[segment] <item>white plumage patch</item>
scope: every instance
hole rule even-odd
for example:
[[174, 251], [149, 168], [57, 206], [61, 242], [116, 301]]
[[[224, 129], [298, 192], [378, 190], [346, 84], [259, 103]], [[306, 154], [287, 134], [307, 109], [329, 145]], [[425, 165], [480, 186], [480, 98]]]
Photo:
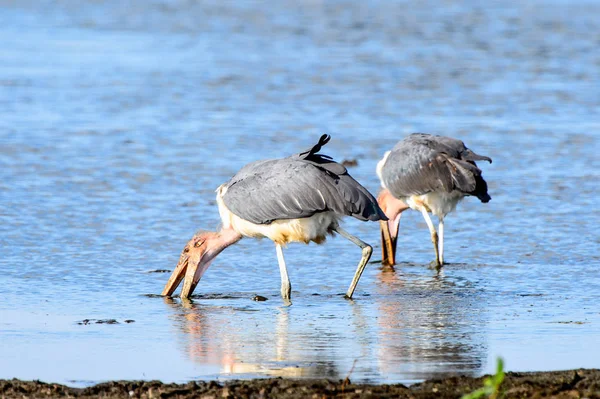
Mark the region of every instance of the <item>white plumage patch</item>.
[[327, 234], [332, 232], [332, 229], [336, 227], [339, 221], [337, 215], [333, 212], [320, 212], [306, 218], [276, 220], [269, 224], [256, 224], [243, 219], [231, 212], [224, 204], [223, 198], [228, 188], [223, 184], [216, 190], [217, 194], [216, 199], [223, 228], [231, 228], [246, 237], [261, 238], [266, 237], [278, 244], [284, 245], [290, 242], [301, 242], [308, 243], [311, 241], [318, 243], [324, 242]]
[[382, 175], [382, 170], [391, 152], [392, 151], [386, 151], [382, 159], [377, 163], [376, 170], [377, 176], [378, 176], [381, 183], [382, 188], [387, 189], [387, 188], [384, 183], [384, 181]]
[[464, 193], [455, 190], [449, 193], [443, 192], [433, 192], [421, 195], [414, 195], [402, 200], [413, 209], [420, 211], [424, 206], [427, 211], [432, 213], [438, 217], [443, 219], [447, 214], [455, 210], [458, 203], [465, 197]]

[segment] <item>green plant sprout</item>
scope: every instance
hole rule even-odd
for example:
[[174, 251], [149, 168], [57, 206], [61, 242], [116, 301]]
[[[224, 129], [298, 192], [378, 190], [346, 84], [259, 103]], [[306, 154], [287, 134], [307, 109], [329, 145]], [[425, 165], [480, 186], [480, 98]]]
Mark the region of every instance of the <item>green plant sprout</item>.
[[481, 398], [498, 399], [502, 397], [500, 390], [500, 385], [502, 384], [505, 375], [504, 370], [504, 363], [502, 358], [497, 358], [497, 364], [496, 373], [484, 379], [484, 387], [483, 387], [461, 397], [461, 399], [479, 399]]

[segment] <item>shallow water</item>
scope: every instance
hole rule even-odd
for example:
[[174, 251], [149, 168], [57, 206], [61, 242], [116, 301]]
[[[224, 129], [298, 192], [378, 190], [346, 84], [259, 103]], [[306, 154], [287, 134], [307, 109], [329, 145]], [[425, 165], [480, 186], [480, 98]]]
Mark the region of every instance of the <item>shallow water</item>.
[[[0, 378], [37, 379], [80, 385], [111, 379], [158, 379], [169, 381], [276, 376], [350, 378], [354, 381], [408, 382], [454, 374], [477, 375], [494, 370], [496, 356], [503, 356], [510, 371], [600, 367], [600, 277], [598, 191], [600, 138], [600, 4], [587, 1], [529, 1], [524, 4], [435, 2], [282, 1], [265, 7], [253, 2], [194, 2], [181, 0], [72, 2], [50, 1], [0, 1], [0, 264]], [[469, 197], [446, 220], [446, 266], [439, 275], [427, 265], [434, 255], [422, 216], [408, 211], [402, 220], [398, 267], [392, 272], [372, 262], [360, 281], [354, 302], [342, 298], [361, 254], [359, 249], [339, 236], [320, 246], [291, 245], [285, 252], [293, 287], [293, 306], [285, 307], [279, 297], [279, 275], [274, 246], [269, 241], [243, 240], [220, 255], [204, 277], [191, 303], [157, 297], [169, 275], [152, 271], [173, 268], [184, 244], [197, 229], [219, 226], [213, 190], [249, 161], [290, 155], [311, 146], [324, 131], [334, 137], [324, 152], [338, 159], [358, 159], [350, 173], [374, 193], [378, 188], [375, 163], [398, 140], [414, 130], [461, 137], [472, 149], [495, 160], [482, 166], [493, 200], [485, 205]], [[346, 229], [375, 245], [374, 261], [380, 259], [378, 224], [347, 220]], [[115, 319], [119, 324], [81, 323], [87, 319]], [[255, 293], [269, 298], [265, 303], [252, 301]]]

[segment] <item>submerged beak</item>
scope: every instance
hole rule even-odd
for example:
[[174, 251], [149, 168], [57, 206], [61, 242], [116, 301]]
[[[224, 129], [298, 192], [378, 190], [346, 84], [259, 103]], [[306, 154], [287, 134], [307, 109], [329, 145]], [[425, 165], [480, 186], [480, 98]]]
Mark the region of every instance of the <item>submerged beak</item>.
[[239, 233], [232, 229], [224, 229], [218, 232], [209, 232], [205, 231], [196, 233], [192, 239], [188, 241], [179, 258], [179, 262], [173, 271], [162, 292], [163, 296], [171, 296], [183, 279], [183, 287], [180, 294], [181, 298], [189, 298], [196, 288], [202, 277], [210, 265], [213, 259], [227, 247], [239, 241], [243, 237]]
[[219, 232], [207, 232], [197, 233], [186, 245], [180, 256], [179, 262], [170, 277], [162, 292], [162, 296], [171, 296], [180, 284], [182, 280], [184, 281], [180, 296], [182, 298], [189, 298], [192, 294], [199, 282], [201, 278], [208, 268], [215, 257], [228, 246], [240, 240], [243, 236], [231, 229], [227, 229]]
[[402, 201], [394, 197], [387, 189], [383, 189], [380, 193], [377, 199], [379, 205], [389, 219], [386, 221], [380, 221], [382, 256], [382, 264], [385, 265], [392, 266], [396, 263], [395, 258], [397, 243], [397, 239], [400, 219], [403, 211], [404, 211], [410, 207]]
[[199, 282], [202, 276], [208, 268], [211, 262], [210, 260], [206, 261], [203, 261], [201, 254], [196, 251], [185, 252], [184, 250], [176, 267], [164, 288], [161, 295], [170, 297], [180, 284], [183, 279], [184, 281], [180, 296], [182, 298], [189, 298], [192, 294]]
[[198, 253], [194, 253], [188, 260], [188, 266], [185, 275], [184, 283], [180, 295], [181, 298], [189, 298], [192, 294], [199, 282], [201, 278], [210, 265], [211, 260], [205, 261]]
[[380, 221], [381, 238], [382, 256], [382, 264], [385, 265], [391, 266], [395, 265], [395, 256], [397, 244], [398, 220], [389, 220], [387, 221]]
[[166, 296], [172, 296], [173, 293], [177, 288], [183, 279], [186, 272], [187, 266], [188, 268], [189, 257], [188, 253], [184, 251], [181, 255], [179, 261], [175, 269], [171, 275], [162, 292], [161, 295]]
[[183, 280], [184, 282], [182, 290], [180, 294], [181, 298], [189, 298], [199, 282], [202, 276], [209, 266], [213, 257], [206, 253], [205, 239], [200, 239], [195, 235], [186, 245], [180, 256], [179, 262], [170, 277], [162, 292], [162, 296], [171, 296]]

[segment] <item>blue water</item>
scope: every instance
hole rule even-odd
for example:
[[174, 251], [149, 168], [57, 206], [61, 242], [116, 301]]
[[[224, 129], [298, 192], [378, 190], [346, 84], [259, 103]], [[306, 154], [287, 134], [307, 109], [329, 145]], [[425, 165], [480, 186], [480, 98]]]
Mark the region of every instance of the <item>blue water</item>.
[[[38, 379], [80, 386], [111, 379], [157, 379], [169, 381], [277, 376], [346, 378], [379, 383], [406, 382], [457, 374], [476, 375], [492, 371], [499, 355], [513, 371], [600, 367], [600, 277], [598, 192], [600, 169], [600, 3], [588, 1], [503, 2], [285, 1], [270, 3], [167, 0], [141, 1], [0, 1], [0, 255], [0, 378]], [[357, 159], [350, 173], [374, 193], [378, 190], [375, 163], [401, 138], [415, 130], [459, 137], [477, 152], [492, 157], [495, 163], [481, 165], [493, 199], [488, 205], [469, 197], [446, 220], [446, 266], [439, 275], [428, 264], [434, 258], [426, 224], [417, 212], [406, 212], [402, 220], [396, 271], [384, 270], [379, 263], [369, 264], [352, 302], [342, 299], [361, 254], [358, 248], [339, 236], [321, 246], [292, 244], [285, 252], [293, 288], [293, 306], [285, 307], [279, 296], [279, 273], [273, 243], [246, 239], [222, 253], [204, 277], [191, 303], [157, 297], [170, 274], [151, 271], [174, 268], [183, 246], [198, 228], [217, 229], [219, 222], [214, 190], [250, 160], [288, 156], [311, 146], [323, 132], [334, 136], [324, 151], [338, 160]], [[344, 228], [375, 246], [373, 261], [380, 259], [378, 224], [347, 220]], [[87, 319], [114, 319], [120, 324], [78, 324]], [[269, 298], [266, 302], [251, 301], [255, 293]]]

